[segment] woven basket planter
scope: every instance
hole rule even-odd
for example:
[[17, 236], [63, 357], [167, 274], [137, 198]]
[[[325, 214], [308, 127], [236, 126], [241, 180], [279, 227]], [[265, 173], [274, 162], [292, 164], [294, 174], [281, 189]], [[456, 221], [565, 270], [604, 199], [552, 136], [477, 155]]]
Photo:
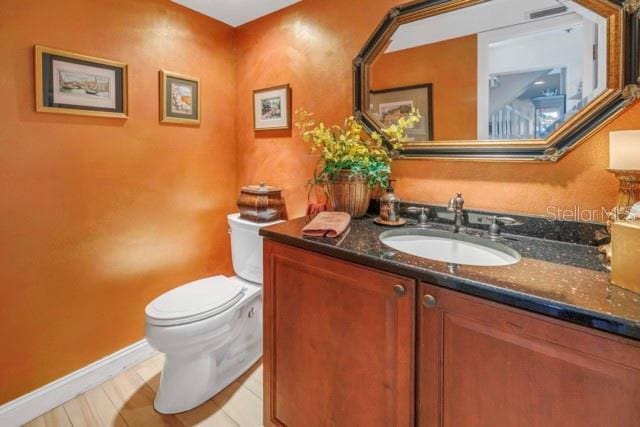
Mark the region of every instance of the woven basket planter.
[[370, 188], [365, 178], [359, 175], [352, 175], [351, 171], [347, 170], [343, 170], [327, 184], [328, 192], [332, 210], [337, 211], [347, 212], [354, 218], [360, 218], [364, 216], [368, 210], [370, 199]]

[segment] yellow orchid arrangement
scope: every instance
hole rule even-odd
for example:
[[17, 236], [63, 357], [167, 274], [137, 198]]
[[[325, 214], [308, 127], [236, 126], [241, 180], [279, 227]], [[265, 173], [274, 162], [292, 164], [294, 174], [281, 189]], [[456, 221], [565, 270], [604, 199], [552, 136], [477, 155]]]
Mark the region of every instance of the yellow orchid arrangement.
[[375, 132], [369, 134], [359, 122], [352, 116], [347, 118], [342, 127], [336, 125], [329, 127], [322, 122], [316, 124], [313, 118], [313, 114], [303, 109], [298, 109], [296, 113], [296, 126], [305, 142], [312, 142], [312, 152], [319, 152], [320, 158], [311, 184], [323, 184], [331, 181], [340, 171], [347, 170], [353, 175], [359, 175], [366, 178], [369, 186], [373, 188], [377, 185], [388, 187], [388, 179], [391, 172], [390, 164], [407, 141], [406, 130], [414, 127], [422, 119], [419, 113], [415, 108], [409, 114], [399, 119], [396, 123], [382, 129], [382, 134]]

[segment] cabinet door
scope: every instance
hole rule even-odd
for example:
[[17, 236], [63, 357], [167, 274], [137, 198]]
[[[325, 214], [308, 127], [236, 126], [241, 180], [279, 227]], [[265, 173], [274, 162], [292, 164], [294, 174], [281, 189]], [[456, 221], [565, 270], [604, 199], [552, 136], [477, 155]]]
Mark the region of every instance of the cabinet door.
[[292, 427], [336, 426], [344, 427], [412, 426], [414, 413], [413, 374], [415, 297], [415, 281], [406, 278], [373, 270], [340, 260], [265, 240], [264, 255], [265, 259], [264, 308], [265, 319], [264, 354], [264, 425], [282, 425]]
[[606, 334], [422, 283], [419, 307], [418, 392], [418, 418], [420, 426], [519, 426], [595, 426], [640, 426], [640, 343]]

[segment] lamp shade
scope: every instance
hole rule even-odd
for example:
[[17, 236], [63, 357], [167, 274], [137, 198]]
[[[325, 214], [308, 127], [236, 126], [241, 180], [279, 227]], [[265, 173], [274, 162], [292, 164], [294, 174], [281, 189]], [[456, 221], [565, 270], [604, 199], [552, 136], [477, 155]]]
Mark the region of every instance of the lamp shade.
[[640, 170], [640, 130], [633, 130], [631, 131], [621, 131], [611, 132], [609, 137], [610, 157], [610, 169], [615, 170], [628, 170], [633, 171]]

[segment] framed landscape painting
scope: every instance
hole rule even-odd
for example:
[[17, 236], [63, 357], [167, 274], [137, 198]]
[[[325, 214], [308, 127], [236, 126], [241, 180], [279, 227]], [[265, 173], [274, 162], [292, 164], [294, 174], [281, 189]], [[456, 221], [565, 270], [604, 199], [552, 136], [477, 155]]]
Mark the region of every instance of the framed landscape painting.
[[60, 50], [41, 46], [35, 46], [35, 67], [36, 111], [41, 112], [94, 116], [123, 118], [127, 118], [127, 65], [119, 62]]
[[254, 91], [253, 95], [254, 101], [254, 130], [282, 130], [291, 128], [291, 90], [288, 84], [279, 86]]
[[191, 125], [196, 125], [200, 123], [200, 107], [201, 103], [200, 90], [200, 80], [197, 78], [167, 71], [161, 69], [160, 74], [160, 121], [164, 123], [171, 123]]
[[378, 119], [383, 127], [396, 123], [398, 119], [407, 115], [411, 112], [413, 108], [417, 109], [422, 117], [420, 121], [411, 129], [407, 129], [407, 134], [409, 141], [429, 141], [433, 140], [433, 116], [432, 105], [433, 101], [432, 84], [425, 84], [421, 85], [392, 88], [370, 92], [370, 97], [369, 101], [371, 114]]

